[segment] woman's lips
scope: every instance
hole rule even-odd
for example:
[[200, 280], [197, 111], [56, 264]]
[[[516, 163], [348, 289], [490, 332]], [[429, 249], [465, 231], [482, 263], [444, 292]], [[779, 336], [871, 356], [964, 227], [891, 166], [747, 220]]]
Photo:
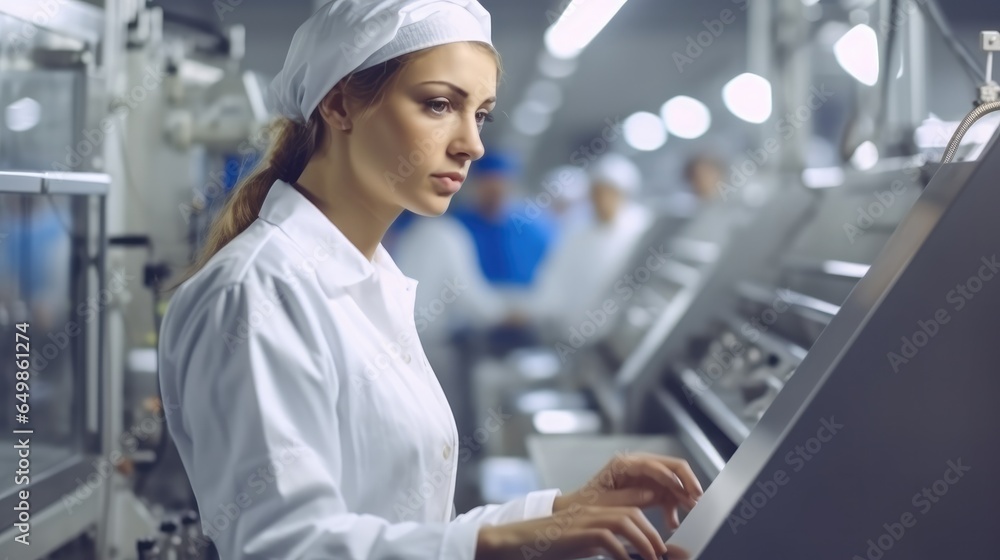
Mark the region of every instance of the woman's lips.
[[460, 189], [462, 185], [462, 181], [456, 179], [448, 175], [432, 175], [431, 178], [436, 187], [436, 191], [441, 195], [449, 195], [457, 193]]

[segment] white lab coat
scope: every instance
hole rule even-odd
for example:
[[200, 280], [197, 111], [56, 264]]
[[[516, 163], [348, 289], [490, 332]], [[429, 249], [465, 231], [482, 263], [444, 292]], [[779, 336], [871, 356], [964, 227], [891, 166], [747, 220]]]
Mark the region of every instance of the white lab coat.
[[367, 260], [320, 211], [289, 184], [277, 180], [267, 196], [257, 220], [216, 255], [175, 293], [162, 323], [159, 358], [160, 382], [168, 425], [196, 496], [206, 533], [213, 538], [222, 558], [247, 560], [298, 559], [473, 559], [479, 525], [506, 523], [550, 515], [557, 489], [540, 491], [502, 505], [488, 505], [454, 517], [453, 506], [456, 467], [468, 451], [459, 449], [453, 416], [418, 341], [413, 315], [415, 281], [402, 275], [381, 245], [373, 261]]
[[525, 310], [535, 321], [553, 330], [556, 337], [564, 337], [573, 329], [579, 329], [588, 318], [588, 313], [602, 312], [603, 302], [609, 297], [616, 282], [624, 278], [628, 261], [642, 237], [653, 223], [653, 216], [650, 211], [633, 203], [626, 203], [610, 223], [603, 224], [596, 221], [571, 233], [541, 264], [536, 287], [527, 299]]

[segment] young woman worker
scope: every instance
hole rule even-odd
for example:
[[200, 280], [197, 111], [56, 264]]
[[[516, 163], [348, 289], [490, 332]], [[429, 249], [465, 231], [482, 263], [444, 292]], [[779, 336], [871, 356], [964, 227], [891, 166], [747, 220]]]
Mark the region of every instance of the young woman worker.
[[666, 554], [668, 548], [638, 508], [661, 505], [676, 525], [677, 507], [691, 508], [703, 490], [683, 460], [651, 455], [627, 455], [613, 460], [584, 488], [564, 496], [556, 490], [534, 492], [507, 504], [483, 506], [456, 517], [452, 502], [459, 451], [454, 417], [419, 345], [413, 314], [416, 283], [399, 271], [379, 242], [403, 208], [428, 217], [444, 213], [472, 163], [485, 154], [479, 133], [493, 110], [500, 65], [491, 43], [490, 16], [476, 0], [335, 0], [322, 7], [295, 33], [283, 68], [270, 87], [269, 101], [280, 116], [263, 163], [239, 185], [214, 224], [202, 257], [169, 303], [160, 338], [160, 381], [169, 427], [191, 482], [207, 530], [224, 560], [415, 559], [468, 560], [581, 557], [597, 553], [627, 560], [626, 542], [647, 560]]

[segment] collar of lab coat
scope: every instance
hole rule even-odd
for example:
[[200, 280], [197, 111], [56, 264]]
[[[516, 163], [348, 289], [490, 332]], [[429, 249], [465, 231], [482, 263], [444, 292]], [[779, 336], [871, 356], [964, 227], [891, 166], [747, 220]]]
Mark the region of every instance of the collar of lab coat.
[[373, 278], [377, 275], [403, 288], [411, 294], [415, 292], [417, 281], [404, 275], [381, 244], [377, 247], [373, 260], [369, 261], [359, 249], [310, 201], [289, 184], [277, 179], [270, 189], [259, 213], [259, 217], [281, 229], [302, 251], [311, 264], [318, 270], [329, 269], [326, 273], [317, 274], [318, 279], [328, 297], [332, 297], [341, 289]]

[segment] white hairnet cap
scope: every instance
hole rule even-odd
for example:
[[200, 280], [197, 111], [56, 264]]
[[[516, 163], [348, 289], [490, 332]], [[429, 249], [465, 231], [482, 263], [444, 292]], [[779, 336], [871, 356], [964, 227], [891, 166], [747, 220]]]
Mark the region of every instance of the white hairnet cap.
[[270, 84], [267, 101], [274, 112], [300, 122], [306, 121], [332, 87], [350, 73], [366, 69], [404, 54], [447, 43], [475, 41], [492, 45], [490, 15], [476, 0], [331, 0], [301, 25], [294, 35], [283, 68]]
[[641, 173], [638, 168], [628, 157], [615, 153], [609, 153], [596, 161], [591, 168], [590, 177], [592, 183], [604, 183], [609, 184], [628, 194], [635, 194], [640, 190], [642, 181]]

